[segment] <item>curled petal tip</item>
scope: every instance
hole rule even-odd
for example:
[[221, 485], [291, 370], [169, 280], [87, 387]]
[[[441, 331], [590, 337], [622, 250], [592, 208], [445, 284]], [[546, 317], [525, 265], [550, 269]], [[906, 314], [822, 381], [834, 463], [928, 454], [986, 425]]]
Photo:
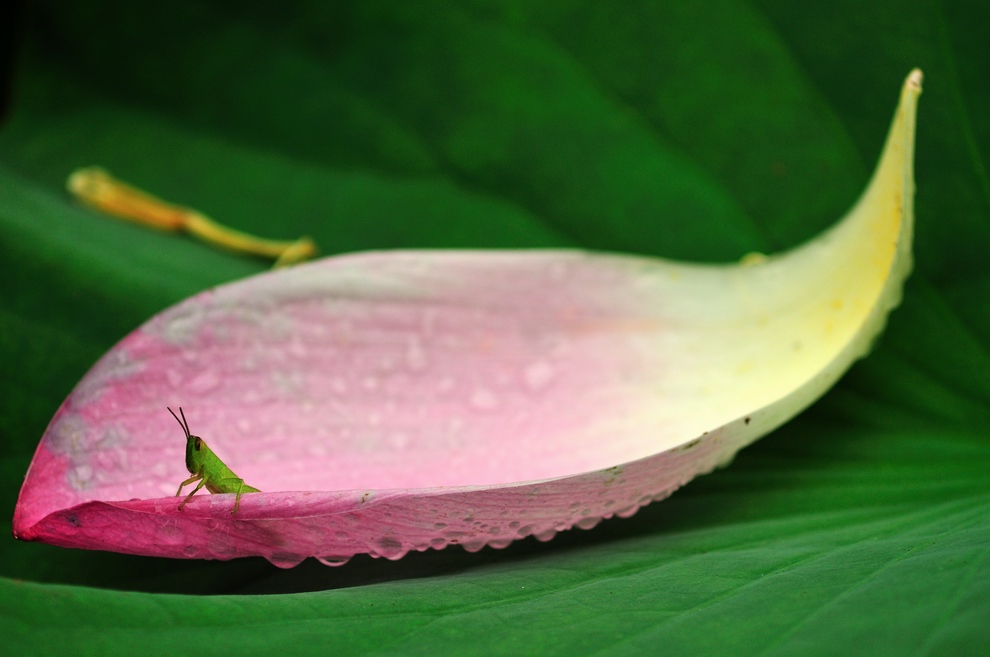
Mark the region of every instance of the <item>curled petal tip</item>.
[[923, 77], [923, 73], [919, 67], [912, 70], [907, 79], [906, 84], [919, 92], [922, 90]]

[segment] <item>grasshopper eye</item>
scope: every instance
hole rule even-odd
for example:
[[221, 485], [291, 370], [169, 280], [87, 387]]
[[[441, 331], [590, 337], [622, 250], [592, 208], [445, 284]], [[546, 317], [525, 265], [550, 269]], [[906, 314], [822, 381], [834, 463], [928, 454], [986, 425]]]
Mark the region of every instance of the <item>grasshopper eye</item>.
[[201, 450], [201, 438], [197, 436], [195, 438], [194, 444], [194, 448], [197, 452]]

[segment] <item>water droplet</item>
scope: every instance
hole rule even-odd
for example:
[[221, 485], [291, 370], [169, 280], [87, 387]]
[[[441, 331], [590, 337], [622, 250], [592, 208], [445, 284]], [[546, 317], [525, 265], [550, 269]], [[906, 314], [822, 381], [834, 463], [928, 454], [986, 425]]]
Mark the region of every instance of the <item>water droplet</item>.
[[185, 533], [179, 529], [177, 524], [174, 520], [169, 519], [156, 529], [154, 536], [154, 542], [165, 545], [180, 545], [185, 539]]
[[303, 561], [305, 557], [298, 554], [286, 552], [276, 552], [266, 557], [271, 563], [277, 567], [285, 569], [292, 568], [296, 566]]
[[83, 464], [77, 466], [70, 471], [67, 477], [72, 488], [76, 490], [84, 490], [88, 488], [93, 477], [93, 470], [89, 465]]
[[450, 543], [459, 543], [462, 537], [466, 536], [466, 532], [452, 531], [448, 531], [445, 535]]
[[156, 479], [166, 478], [171, 470], [166, 463], [162, 461], [159, 461], [150, 467], [150, 473], [154, 476], [151, 478]]
[[664, 500], [672, 494], [674, 490], [669, 490], [665, 489], [653, 495], [651, 499], [655, 502]]
[[565, 262], [554, 262], [549, 267], [547, 271], [550, 280], [555, 281], [559, 281], [564, 279], [568, 275], [570, 267], [569, 263]]
[[290, 354], [298, 358], [305, 358], [308, 354], [308, 350], [301, 340], [294, 338], [289, 342], [288, 350]]
[[209, 369], [203, 371], [191, 381], [183, 386], [186, 391], [199, 394], [212, 390], [220, 384], [220, 377], [215, 370]]
[[394, 538], [385, 537], [378, 540], [375, 545], [377, 554], [390, 560], [396, 560], [404, 556], [407, 552], [402, 543]]
[[319, 562], [327, 566], [334, 567], [342, 566], [350, 560], [351, 556], [326, 556], [322, 557], [315, 557]]
[[427, 356], [422, 344], [418, 337], [412, 336], [408, 343], [405, 358], [406, 366], [413, 371], [422, 371], [427, 367], [428, 363]]
[[237, 554], [237, 549], [233, 544], [227, 543], [218, 544], [214, 542], [213, 547], [213, 556], [218, 559], [223, 560], [228, 560], [234, 558]]
[[548, 529], [535, 533], [534, 535], [537, 540], [543, 542], [547, 542], [553, 539], [556, 535], [557, 531], [553, 529]]
[[465, 551], [474, 553], [479, 551], [485, 547], [486, 543], [483, 539], [473, 539], [475, 540], [465, 541], [461, 543], [461, 544]]
[[202, 312], [197, 308], [186, 307], [181, 311], [183, 314], [177, 316], [173, 315], [169, 320], [159, 327], [160, 334], [163, 339], [174, 344], [182, 344], [187, 342], [193, 338], [198, 330], [203, 316]]
[[273, 371], [270, 375], [270, 382], [274, 388], [284, 395], [291, 397], [298, 397], [305, 387], [303, 377], [297, 372]]
[[241, 399], [242, 403], [248, 406], [257, 406], [261, 401], [261, 396], [257, 390], [249, 389], [242, 394]]
[[493, 539], [488, 542], [488, 546], [495, 549], [503, 549], [509, 546], [513, 541], [513, 540], [509, 538], [503, 539]]
[[166, 370], [166, 379], [169, 384], [174, 388], [178, 388], [182, 383], [184, 377], [183, 377], [182, 373], [177, 370], [173, 369]]
[[575, 523], [577, 527], [585, 530], [589, 530], [593, 528], [600, 523], [602, 519], [599, 517], [586, 517], [579, 520]]
[[535, 392], [544, 389], [555, 376], [555, 369], [551, 364], [544, 360], [539, 360], [526, 367], [523, 373], [523, 379], [529, 389]]
[[499, 407], [499, 401], [496, 395], [488, 389], [481, 388], [474, 391], [470, 399], [470, 403], [473, 408], [482, 411], [489, 411]]

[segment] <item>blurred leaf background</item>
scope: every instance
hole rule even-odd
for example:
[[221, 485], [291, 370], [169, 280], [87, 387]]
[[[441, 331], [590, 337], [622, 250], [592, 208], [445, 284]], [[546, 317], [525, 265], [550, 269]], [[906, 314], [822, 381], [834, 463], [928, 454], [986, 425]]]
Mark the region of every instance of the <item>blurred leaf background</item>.
[[[171, 654], [222, 650], [231, 654], [841, 654], [986, 655], [990, 645], [990, 184], [989, 5], [962, 1], [904, 3], [642, 0], [625, 2], [490, 0], [334, 3], [314, 2], [143, 2], [25, 3], [4, 29], [12, 58], [0, 142], [0, 502], [6, 538], [0, 539], [0, 635], [9, 654]], [[195, 207], [236, 228], [275, 238], [312, 234], [327, 255], [361, 249], [581, 247], [716, 262], [794, 246], [837, 220], [864, 187], [889, 125], [901, 80], [917, 65], [927, 74], [919, 112], [916, 270], [877, 350], [810, 411], [740, 454], [733, 465], [624, 520], [472, 555], [457, 549], [411, 555], [396, 563], [362, 557], [334, 570], [312, 562], [284, 572], [263, 561], [176, 562], [17, 543], [8, 534], [17, 492], [39, 437], [62, 399], [98, 356], [154, 313], [206, 287], [262, 271], [265, 263], [210, 250], [196, 242], [107, 219], [73, 203], [62, 189], [74, 167], [96, 164], [165, 198]]]

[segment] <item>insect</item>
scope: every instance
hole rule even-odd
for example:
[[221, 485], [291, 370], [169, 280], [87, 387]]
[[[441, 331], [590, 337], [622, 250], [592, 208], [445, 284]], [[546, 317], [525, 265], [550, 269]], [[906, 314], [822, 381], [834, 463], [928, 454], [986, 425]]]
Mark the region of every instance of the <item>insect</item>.
[[183, 487], [198, 481], [197, 485], [178, 506], [179, 511], [204, 485], [211, 493], [236, 493], [235, 503], [231, 514], [235, 514], [239, 507], [240, 498], [243, 493], [260, 492], [257, 488], [245, 484], [208, 446], [202, 438], [191, 434], [185, 416], [180, 406], [181, 421], [171, 408], [166, 407], [183, 429], [187, 440], [185, 460], [187, 469], [193, 476], [182, 482], [175, 496], [181, 495]]

